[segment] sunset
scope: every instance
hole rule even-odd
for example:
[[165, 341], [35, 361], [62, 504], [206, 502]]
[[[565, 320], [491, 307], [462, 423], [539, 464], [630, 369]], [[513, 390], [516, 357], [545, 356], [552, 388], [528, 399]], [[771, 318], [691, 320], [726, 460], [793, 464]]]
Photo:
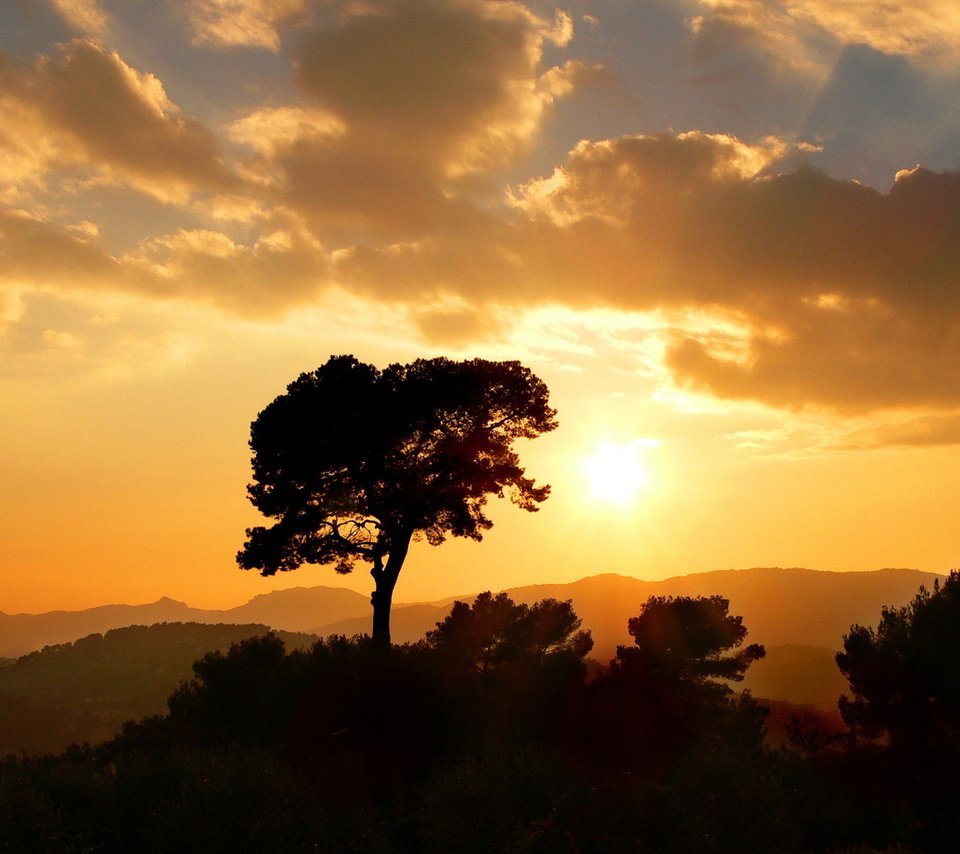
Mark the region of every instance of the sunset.
[[[951, 499], [957, 458], [960, 343], [955, 330], [960, 121], [950, 106], [960, 63], [960, 20], [951, 3], [873, 4], [716, 2], [578, 3], [568, 8], [506, 2], [407, 3], [107, 2], [8, 3], [0, 13], [2, 59], [0, 281], [4, 489], [0, 602], [7, 613], [177, 598], [201, 607], [228, 607], [275, 587], [328, 583], [368, 592], [365, 572], [341, 579], [319, 566], [265, 580], [236, 570], [234, 556], [256, 515], [247, 502], [250, 421], [298, 374], [344, 352], [381, 367], [419, 357], [520, 359], [548, 384], [561, 427], [518, 450], [531, 475], [554, 488], [540, 515], [527, 517], [494, 505], [495, 526], [480, 543], [417, 544], [396, 595], [406, 602], [611, 571], [652, 579], [714, 569], [775, 565], [845, 571], [904, 566], [944, 573], [956, 563], [960, 507]], [[661, 443], [639, 453], [643, 484], [623, 484], [631, 500], [606, 501], [583, 468], [601, 446], [624, 446], [645, 436]]]
[[[394, 619], [394, 642], [446, 643], [442, 624], [456, 596], [467, 603], [448, 632], [487, 609], [527, 625], [546, 614], [569, 630], [555, 649], [584, 660], [588, 629], [601, 667], [641, 635], [645, 597], [730, 597], [703, 619], [751, 630], [743, 647], [711, 676], [753, 679], [781, 665], [750, 644], [819, 646], [830, 669], [852, 624], [877, 626], [883, 606], [902, 607], [960, 564], [960, 109], [960, 4], [945, 0], [574, 0], [563, 5], [532, 0], [6, 0], [0, 17], [0, 618], [150, 605], [138, 622], [249, 623], [303, 633], [368, 631], [371, 605], [412, 607]], [[351, 606], [280, 626], [248, 604], [257, 597], [323, 586]], [[82, 636], [60, 628], [10, 640], [3, 661]], [[809, 632], [769, 609], [820, 607]], [[622, 655], [612, 674], [649, 673], [650, 660]], [[355, 401], [338, 381], [352, 371], [370, 385]], [[404, 566], [386, 592], [376, 572]], [[644, 607], [651, 625], [666, 619], [656, 603]], [[83, 623], [88, 634], [128, 625]], [[615, 629], [598, 621], [617, 602]], [[849, 705], [843, 721], [865, 725]]]

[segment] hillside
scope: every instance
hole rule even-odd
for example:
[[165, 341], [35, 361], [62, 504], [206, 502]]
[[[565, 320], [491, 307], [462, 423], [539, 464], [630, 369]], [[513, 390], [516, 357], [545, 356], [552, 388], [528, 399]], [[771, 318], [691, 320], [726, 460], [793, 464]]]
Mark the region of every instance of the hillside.
[[184, 603], [165, 597], [153, 603], [142, 605], [107, 605], [79, 611], [54, 611], [38, 614], [7, 614], [0, 612], [0, 658], [15, 658], [48, 645], [69, 643], [81, 637], [133, 625], [153, 625], [159, 623], [187, 622], [205, 624], [258, 624], [295, 632], [309, 631], [312, 626], [369, 614], [369, 598], [352, 591], [328, 586], [316, 586], [309, 588], [300, 587], [258, 595], [248, 602], [232, 609], [210, 610], [192, 608]]
[[[838, 649], [843, 635], [853, 623], [876, 624], [883, 605], [900, 605], [909, 601], [921, 585], [932, 586], [937, 574], [905, 569], [839, 573], [799, 569], [761, 568], [708, 572], [651, 581], [615, 574], [598, 575], [563, 584], [547, 584], [510, 588], [507, 592], [517, 601], [531, 603], [543, 598], [572, 599], [575, 609], [595, 638], [594, 656], [604, 662], [612, 656], [617, 645], [629, 642], [625, 625], [650, 595], [722, 595], [729, 597], [731, 613], [742, 615], [750, 632], [749, 639], [770, 646], [792, 644]], [[147, 605], [110, 605], [86, 610], [10, 615], [0, 613], [0, 658], [14, 658], [47, 645], [69, 643], [80, 637], [130, 625], [150, 625], [163, 622], [261, 624], [279, 629], [324, 635], [366, 633], [370, 627], [370, 604], [366, 596], [340, 588], [315, 585], [262, 594], [234, 609], [203, 610], [166, 598]], [[453, 598], [427, 603], [394, 606], [392, 629], [395, 642], [416, 641], [448, 613]], [[472, 600], [474, 593], [459, 598]]]
[[[266, 625], [209, 625], [193, 623], [161, 623], [149, 627], [133, 626], [87, 636], [72, 643], [46, 647], [0, 669], [0, 755], [9, 751], [59, 751], [72, 742], [99, 742], [114, 735], [126, 720], [166, 712], [166, 699], [181, 681], [192, 677], [192, 663], [211, 650], [225, 651], [233, 642], [267, 633]], [[309, 645], [316, 639], [310, 635], [280, 632], [288, 650]]]
[[[546, 584], [511, 588], [507, 591], [516, 601], [531, 603], [543, 598], [571, 599], [586, 628], [591, 629], [595, 641], [594, 656], [603, 661], [612, 656], [618, 644], [629, 642], [625, 625], [649, 596], [722, 594], [730, 599], [730, 612], [741, 615], [750, 632], [749, 639], [770, 646], [793, 644], [837, 649], [852, 623], [875, 624], [884, 605], [898, 606], [909, 601], [921, 585], [932, 586], [937, 574], [905, 569], [839, 573], [803, 569], [759, 568], [708, 572], [651, 581], [615, 574], [598, 575], [563, 584]], [[265, 593], [234, 609], [204, 611], [167, 598], [148, 605], [111, 605], [80, 611], [9, 615], [0, 613], [0, 659], [17, 657], [47, 645], [67, 643], [84, 636], [130, 625], [150, 625], [163, 622], [226, 623], [255, 623], [290, 631], [304, 631], [319, 635], [342, 634], [349, 636], [370, 631], [370, 605], [366, 596], [340, 588], [318, 586]], [[395, 642], [416, 641], [448, 613], [452, 598], [433, 602], [395, 606], [391, 623]], [[474, 593], [460, 598], [470, 601]]]
[[[643, 602], [651, 596], [706, 596], [720, 594], [730, 599], [730, 612], [741, 616], [749, 631], [748, 640], [772, 646], [797, 645], [838, 650], [852, 623], [877, 624], [883, 605], [899, 606], [909, 601], [923, 584], [930, 588], [940, 575], [905, 569], [887, 569], [870, 572], [833, 573], [802, 569], [761, 568], [700, 573], [652, 582], [615, 574], [597, 575], [566, 584], [548, 584], [511, 588], [506, 591], [516, 601], [530, 604], [542, 598], [571, 599], [575, 610], [595, 637], [593, 656], [604, 663], [614, 655], [617, 645], [631, 642], [626, 630], [627, 620], [638, 613]], [[419, 639], [450, 611], [448, 600], [430, 605], [395, 606], [392, 629], [395, 642], [409, 642]], [[318, 635], [363, 633], [368, 630], [369, 614], [310, 628]]]
[[[209, 651], [273, 628], [310, 627], [311, 633], [286, 636], [288, 646], [309, 644], [317, 635], [366, 633], [370, 625], [369, 604], [364, 596], [340, 589], [320, 586], [264, 594], [230, 611], [203, 611], [166, 598], [147, 606], [106, 606], [86, 611], [0, 617], [8, 651], [36, 642], [45, 647], [0, 668], [0, 750], [56, 750], [73, 741], [96, 741], [114, 735], [124, 720], [164, 711], [166, 698], [182, 679], [190, 678], [192, 662]], [[835, 573], [771, 568], [704, 573], [652, 582], [611, 574], [594, 576], [571, 583], [517, 587], [507, 591], [515, 601], [531, 603], [544, 598], [569, 599], [596, 641], [591, 657], [603, 665], [613, 657], [617, 645], [630, 642], [625, 625], [650, 595], [725, 595], [731, 600], [730, 612], [741, 615], [749, 631], [748, 640], [766, 644], [768, 656], [751, 668], [742, 686], [762, 698], [833, 709], [846, 684], [833, 659], [852, 623], [876, 624], [883, 606], [908, 603], [922, 583], [930, 587], [937, 576], [916, 571], [892, 569], [860, 573]], [[417, 641], [448, 614], [452, 599], [439, 602], [396, 606], [391, 629], [396, 642]], [[153, 626], [112, 627], [119, 620], [146, 621], [160, 618]], [[56, 642], [81, 627], [95, 629], [74, 642]], [[170, 621], [167, 616], [190, 614], [190, 621]]]

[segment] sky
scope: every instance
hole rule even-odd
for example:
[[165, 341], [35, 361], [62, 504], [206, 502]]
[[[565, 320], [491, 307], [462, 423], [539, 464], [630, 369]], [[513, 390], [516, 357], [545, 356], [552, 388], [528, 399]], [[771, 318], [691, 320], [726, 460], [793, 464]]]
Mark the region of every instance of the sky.
[[0, 612], [34, 612], [172, 597], [198, 607], [230, 607], [273, 589], [329, 583], [368, 593], [370, 577], [311, 566], [266, 579], [235, 564], [246, 528], [264, 522], [248, 502], [250, 422], [297, 376], [344, 352], [380, 367], [421, 357], [519, 359], [548, 384], [561, 427], [518, 448], [528, 473], [554, 490], [536, 515], [497, 501], [484, 541], [414, 546], [397, 588], [396, 601], [415, 601], [611, 572], [651, 579], [717, 569], [781, 565], [850, 572], [898, 565], [945, 573], [960, 557], [960, 509], [955, 486], [960, 450], [960, 6], [951, 0], [574, 0], [566, 4], [501, 0], [7, 0], [0, 5]]

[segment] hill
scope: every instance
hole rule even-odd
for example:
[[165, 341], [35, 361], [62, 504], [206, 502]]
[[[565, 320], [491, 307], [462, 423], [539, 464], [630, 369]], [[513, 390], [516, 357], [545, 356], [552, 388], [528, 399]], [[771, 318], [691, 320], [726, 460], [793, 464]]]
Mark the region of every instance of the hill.
[[[720, 594], [730, 599], [730, 613], [742, 616], [749, 631], [748, 640], [770, 646], [797, 645], [838, 650], [852, 624], [876, 625], [883, 605], [899, 606], [908, 602], [922, 584], [931, 588], [935, 580], [944, 576], [907, 569], [885, 569], [876, 571], [837, 573], [804, 569], [760, 568], [700, 573], [651, 582], [615, 574], [597, 575], [566, 584], [547, 584], [511, 588], [506, 591], [515, 601], [530, 604], [543, 598], [570, 599], [585, 628], [591, 629], [595, 643], [592, 656], [605, 663], [615, 654], [616, 645], [632, 642], [626, 630], [627, 621], [650, 596], [706, 596]], [[447, 615], [452, 599], [436, 603], [394, 607], [392, 631], [395, 642], [413, 642], [421, 637]], [[368, 631], [369, 615], [314, 626], [311, 631], [317, 635], [344, 634], [348, 636]], [[457, 597], [470, 602], [472, 596]]]
[[[161, 623], [149, 627], [135, 626], [110, 630], [105, 635], [93, 634], [67, 644], [48, 646], [0, 669], [0, 753], [58, 751], [73, 742], [99, 742], [114, 735], [126, 720], [166, 712], [166, 699], [182, 680], [192, 677], [192, 663], [211, 650], [225, 651], [233, 642], [267, 633], [266, 625], [208, 625], [193, 623]], [[310, 635], [280, 632], [288, 649], [310, 645], [316, 639]]]
[[15, 658], [48, 645], [68, 643], [85, 636], [131, 625], [153, 625], [159, 623], [242, 624], [258, 624], [294, 632], [309, 631], [312, 626], [370, 614], [369, 598], [352, 591], [328, 586], [316, 586], [309, 588], [300, 587], [258, 595], [248, 602], [232, 609], [210, 610], [192, 608], [185, 603], [165, 597], [153, 603], [141, 605], [108, 605], [77, 611], [54, 611], [37, 614], [7, 614], [0, 612], [0, 658]]
[[[909, 601], [921, 585], [931, 586], [942, 575], [906, 569], [837, 573], [804, 569], [758, 568], [707, 572], [651, 581], [615, 574], [596, 575], [570, 583], [516, 587], [506, 590], [516, 602], [532, 603], [543, 598], [571, 599], [586, 628], [591, 629], [595, 641], [594, 656], [604, 662], [614, 654], [617, 645], [629, 642], [625, 625], [649, 596], [708, 595], [721, 594], [730, 599], [730, 612], [743, 616], [751, 640], [771, 646], [791, 644], [839, 649], [842, 637], [853, 623], [876, 624], [883, 605], [899, 606]], [[323, 635], [367, 633], [370, 627], [370, 604], [366, 596], [340, 588], [319, 586], [295, 588], [263, 594], [234, 609], [202, 611], [166, 597], [148, 605], [108, 605], [81, 611], [57, 611], [40, 614], [0, 615], [0, 659], [17, 657], [47, 645], [67, 643], [87, 635], [130, 625], [149, 625], [165, 622], [260, 624], [278, 629]], [[449, 612], [453, 597], [430, 603], [395, 605], [392, 620], [394, 642], [417, 641]], [[457, 597], [472, 602], [475, 593]]]
[[[190, 678], [192, 662], [207, 652], [267, 630], [310, 627], [310, 633], [286, 636], [288, 646], [309, 644], [317, 635], [366, 633], [370, 626], [369, 604], [364, 596], [342, 589], [321, 586], [266, 593], [232, 610], [206, 612], [166, 598], [146, 606], [106, 606], [78, 612], [52, 612], [40, 615], [0, 615], [0, 637], [7, 645], [1, 656], [34, 642], [45, 648], [0, 666], [0, 750], [58, 750], [73, 741], [95, 741], [111, 737], [125, 720], [163, 712], [166, 698], [182, 679]], [[568, 583], [516, 587], [507, 591], [515, 601], [531, 603], [544, 598], [569, 599], [596, 641], [592, 656], [603, 665], [615, 654], [616, 645], [630, 642], [625, 625], [650, 596], [722, 594], [731, 600], [730, 612], [741, 615], [749, 631], [748, 640], [766, 644], [769, 655], [751, 668], [742, 687], [751, 689], [755, 696], [830, 709], [847, 686], [835, 665], [834, 654], [852, 623], [877, 624], [882, 606], [908, 603], [922, 583], [929, 587], [938, 576], [913, 570], [891, 569], [856, 574], [770, 568], [703, 573], [652, 582], [608, 573]], [[391, 630], [397, 643], [417, 641], [448, 614], [453, 600], [395, 606]], [[94, 631], [71, 643], [56, 642], [71, 632], [93, 627]], [[112, 626], [127, 619], [142, 623], [154, 618], [154, 626]], [[190, 615], [191, 620], [169, 620], [170, 615]]]

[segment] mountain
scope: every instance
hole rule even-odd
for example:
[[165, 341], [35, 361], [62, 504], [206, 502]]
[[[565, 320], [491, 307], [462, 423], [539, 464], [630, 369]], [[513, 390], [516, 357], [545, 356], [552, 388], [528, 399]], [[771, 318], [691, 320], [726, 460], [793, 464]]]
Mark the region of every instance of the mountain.
[[798, 706], [808, 705], [827, 710], [836, 710], [839, 697], [843, 694], [850, 694], [850, 687], [836, 664], [834, 650], [823, 647], [789, 644], [766, 647], [766, 657], [750, 665], [743, 681], [734, 687], [738, 690], [747, 689], [757, 698], [785, 701]]
[[300, 587], [260, 594], [245, 604], [229, 610], [208, 613], [218, 615], [218, 621], [234, 623], [261, 623], [294, 632], [308, 632], [316, 625], [330, 623], [352, 617], [363, 617], [369, 623], [371, 608], [369, 596], [365, 596], [349, 590], [324, 586]]
[[208, 622], [194, 617], [200, 612], [184, 603], [165, 597], [153, 603], [142, 605], [106, 605], [78, 611], [54, 611], [37, 614], [22, 614], [10, 615], [0, 612], [0, 657], [17, 657], [47, 645], [67, 643], [90, 634], [135, 624], [147, 625], [156, 623], [185, 621]]
[[[437, 603], [425, 603], [406, 605], [394, 605], [391, 614], [391, 639], [394, 644], [412, 643], [421, 639], [450, 613], [454, 598]], [[350, 637], [359, 634], [369, 634], [371, 626], [371, 617], [369, 613], [359, 617], [354, 617], [312, 627], [308, 631], [321, 637], [332, 635], [343, 635]], [[472, 602], [475, 596], [465, 596], [459, 598]]]
[[151, 625], [159, 623], [189, 622], [207, 624], [232, 624], [255, 623], [291, 631], [305, 631], [316, 625], [369, 614], [370, 607], [368, 597], [340, 588], [317, 586], [309, 588], [300, 587], [258, 595], [248, 602], [232, 609], [210, 610], [192, 608], [184, 603], [165, 597], [153, 603], [142, 605], [107, 605], [79, 611], [55, 611], [38, 614], [7, 614], [0, 612], [0, 658], [15, 658], [48, 645], [68, 643], [85, 636], [131, 625]]
[[[631, 642], [626, 630], [627, 620], [638, 613], [643, 602], [652, 595], [722, 595], [730, 599], [730, 613], [741, 615], [749, 631], [748, 640], [772, 646], [791, 644], [839, 649], [842, 637], [853, 623], [876, 625], [883, 605], [898, 606], [909, 602], [922, 584], [931, 587], [939, 575], [906, 569], [837, 573], [804, 569], [758, 568], [709, 572], [650, 581], [614, 574], [595, 575], [570, 583], [517, 587], [506, 590], [515, 601], [531, 603], [543, 598], [571, 599], [585, 626], [592, 631], [595, 642], [593, 655], [603, 663], [613, 656], [617, 645]], [[145, 606], [113, 605], [73, 612], [59, 611], [42, 614], [0, 615], [0, 658], [15, 657], [50, 644], [66, 643], [83, 636], [133, 624], [148, 625], [160, 622], [257, 623], [291, 631], [306, 631], [321, 635], [366, 633], [370, 629], [370, 605], [366, 596], [339, 588], [320, 586], [265, 593], [236, 608], [225, 610], [200, 610], [166, 598]], [[448, 614], [453, 598], [433, 602], [394, 606], [391, 631], [396, 642], [416, 641]], [[469, 602], [475, 594], [457, 597]]]
[[[585, 628], [591, 629], [595, 644], [591, 655], [605, 664], [615, 653], [617, 645], [632, 643], [627, 631], [627, 619], [638, 614], [643, 603], [651, 596], [708, 596], [718, 594], [730, 599], [730, 614], [740, 615], [749, 632], [747, 640], [771, 646], [798, 645], [838, 650], [852, 623], [877, 625], [883, 605], [901, 606], [911, 600], [921, 585], [932, 587], [935, 580], [944, 576], [907, 569], [886, 569], [869, 572], [837, 573], [805, 569], [757, 568], [708, 572], [651, 581], [613, 574], [597, 575], [566, 584], [548, 584], [511, 588], [506, 591], [515, 601], [531, 604], [543, 598], [570, 599]], [[438, 604], [395, 606], [391, 620], [394, 642], [416, 641], [449, 613], [451, 599]], [[323, 636], [330, 634], [351, 635], [369, 630], [369, 614], [311, 628], [310, 632]], [[473, 596], [458, 597], [469, 602]]]
[[[130, 626], [84, 637], [72, 643], [48, 646], [0, 669], [0, 756], [8, 752], [60, 751], [72, 742], [99, 742], [114, 735], [126, 720], [166, 712], [166, 700], [182, 680], [191, 678], [193, 662], [212, 650], [226, 651], [234, 642], [267, 633], [266, 625], [162, 623], [151, 626]], [[301, 633], [279, 632], [288, 650], [310, 646], [317, 638]]]
[[[206, 612], [166, 598], [144, 606], [113, 605], [76, 612], [0, 616], [0, 750], [57, 750], [73, 741], [98, 741], [115, 733], [124, 720], [163, 711], [165, 699], [181, 679], [190, 678], [192, 662], [211, 649], [224, 649], [237, 640], [273, 629], [311, 628], [311, 634], [286, 635], [287, 646], [310, 644], [316, 635], [366, 633], [370, 625], [370, 606], [365, 596], [336, 588], [312, 586], [264, 594], [237, 608]], [[507, 591], [514, 601], [532, 603], [544, 598], [569, 599], [596, 641], [592, 656], [603, 665], [614, 656], [617, 645], [631, 642], [625, 626], [650, 596], [726, 595], [731, 613], [742, 616], [751, 641], [766, 644], [768, 657], [752, 665], [742, 686], [761, 698], [833, 709], [846, 684], [833, 659], [852, 623], [876, 625], [883, 605], [899, 606], [910, 601], [922, 584], [930, 587], [939, 576], [912, 570], [893, 569], [856, 573], [833, 573], [799, 569], [770, 568], [704, 573], [651, 582], [608, 573], [568, 583], [516, 587]], [[392, 633], [396, 642], [417, 641], [448, 614], [453, 599], [394, 607]], [[10, 663], [9, 657], [38, 646], [45, 647]]]

